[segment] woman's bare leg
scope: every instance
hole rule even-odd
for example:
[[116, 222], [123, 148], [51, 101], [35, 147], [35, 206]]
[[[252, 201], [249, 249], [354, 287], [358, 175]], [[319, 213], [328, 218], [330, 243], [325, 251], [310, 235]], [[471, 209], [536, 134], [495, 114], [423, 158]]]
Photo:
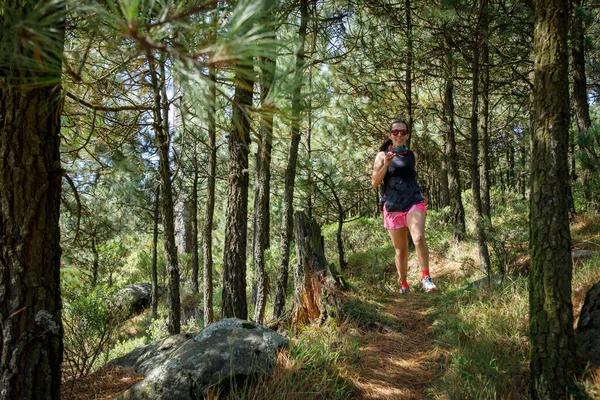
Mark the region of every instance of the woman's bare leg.
[[415, 210], [407, 214], [407, 224], [413, 241], [415, 245], [417, 257], [422, 270], [429, 270], [429, 251], [424, 232], [426, 215], [422, 210]]
[[395, 249], [395, 263], [399, 276], [399, 281], [401, 286], [401, 279], [407, 277], [408, 261], [408, 251], [407, 228], [403, 227], [398, 229], [389, 229], [388, 232], [392, 241], [392, 243]]

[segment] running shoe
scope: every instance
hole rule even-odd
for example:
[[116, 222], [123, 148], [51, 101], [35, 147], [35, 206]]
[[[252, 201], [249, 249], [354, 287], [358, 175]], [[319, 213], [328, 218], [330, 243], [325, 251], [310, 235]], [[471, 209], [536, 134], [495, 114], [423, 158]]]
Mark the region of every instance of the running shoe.
[[400, 294], [409, 294], [410, 290], [410, 288], [409, 287], [403, 288], [401, 286], [400, 290]]
[[438, 290], [437, 286], [433, 283], [431, 278], [428, 274], [423, 280], [422, 282], [423, 286], [423, 290], [426, 292], [433, 292]]

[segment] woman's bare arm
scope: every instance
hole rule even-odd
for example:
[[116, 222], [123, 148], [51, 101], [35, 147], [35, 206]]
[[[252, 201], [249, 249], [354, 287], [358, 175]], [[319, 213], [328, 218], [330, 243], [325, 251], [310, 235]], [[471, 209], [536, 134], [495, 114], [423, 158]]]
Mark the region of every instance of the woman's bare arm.
[[372, 176], [372, 186], [376, 189], [384, 178], [388, 167], [391, 163], [394, 155], [390, 153], [387, 154], [382, 151], [378, 153], [374, 162]]

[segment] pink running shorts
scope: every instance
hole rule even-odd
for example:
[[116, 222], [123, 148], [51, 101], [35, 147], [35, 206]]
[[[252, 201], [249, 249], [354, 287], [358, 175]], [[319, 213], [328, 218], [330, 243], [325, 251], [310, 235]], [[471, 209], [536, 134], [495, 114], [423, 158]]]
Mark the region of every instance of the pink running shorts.
[[414, 205], [406, 212], [387, 212], [385, 205], [383, 210], [384, 220], [384, 228], [390, 230], [399, 229], [407, 226], [407, 221], [406, 219], [407, 215], [413, 211], [418, 210], [425, 212], [425, 215], [427, 215], [425, 203], [419, 203]]

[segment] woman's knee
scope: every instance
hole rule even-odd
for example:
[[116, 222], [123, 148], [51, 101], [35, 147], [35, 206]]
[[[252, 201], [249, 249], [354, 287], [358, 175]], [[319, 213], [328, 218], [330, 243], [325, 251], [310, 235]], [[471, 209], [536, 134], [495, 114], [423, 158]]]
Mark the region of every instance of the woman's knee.
[[408, 254], [408, 248], [397, 248], [396, 247], [395, 252], [396, 257], [400, 257], [407, 256]]
[[416, 245], [414, 246], [418, 247], [424, 245], [426, 245], [426, 242], [425, 235], [420, 233], [418, 233], [412, 236], [413, 243]]

